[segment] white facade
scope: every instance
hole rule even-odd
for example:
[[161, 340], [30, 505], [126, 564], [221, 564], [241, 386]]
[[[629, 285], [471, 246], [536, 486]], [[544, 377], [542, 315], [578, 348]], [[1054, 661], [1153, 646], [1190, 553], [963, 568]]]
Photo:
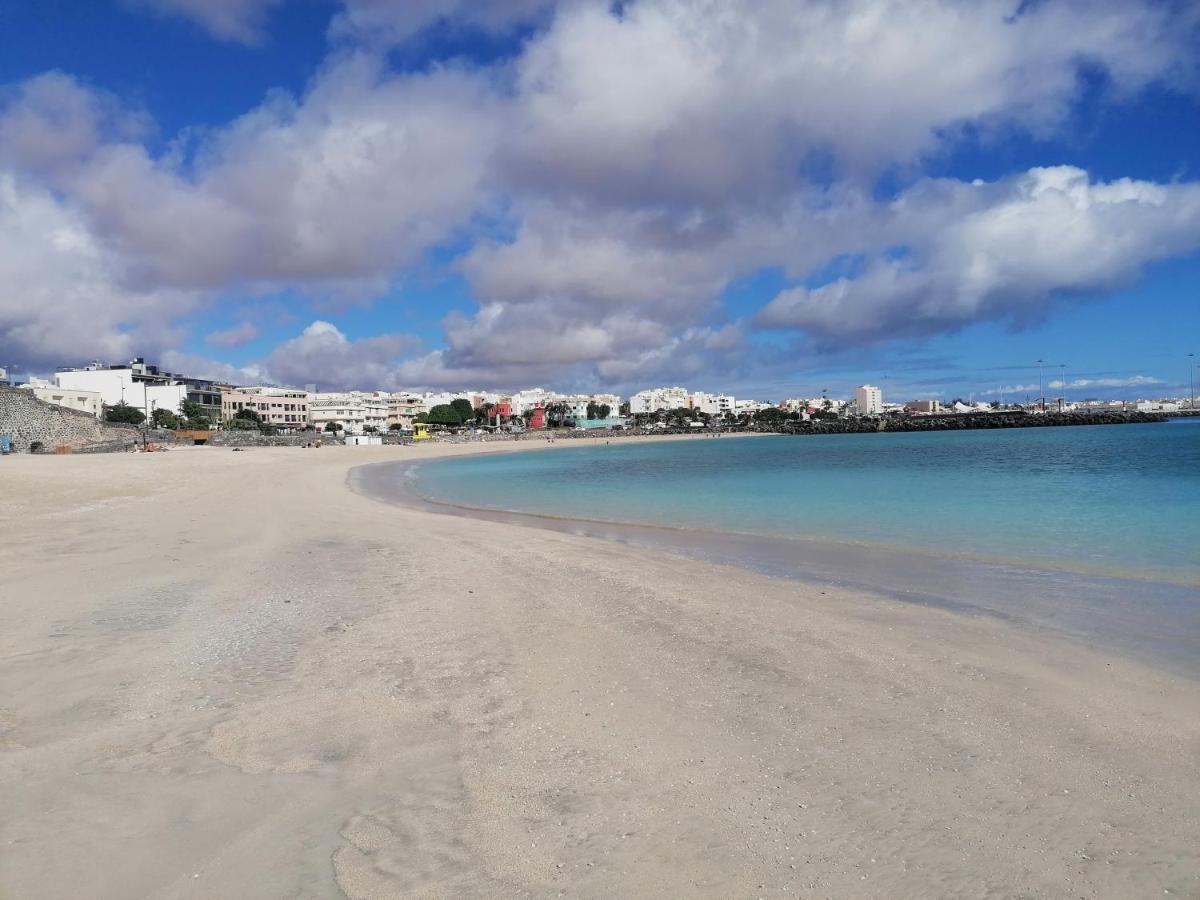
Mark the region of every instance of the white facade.
[[38, 400], [82, 412], [101, 418], [103, 414], [103, 401], [100, 393], [92, 391], [67, 389], [53, 385], [40, 379], [36, 379], [28, 384], [19, 385], [21, 389], [30, 391]]
[[514, 417], [521, 417], [525, 412], [539, 407], [543, 408], [550, 404], [564, 399], [562, 395], [539, 387], [525, 390], [514, 393], [511, 398], [512, 413]]
[[134, 373], [131, 369], [88, 368], [57, 372], [54, 377], [54, 385], [68, 390], [94, 392], [99, 394], [104, 405], [113, 406], [123, 403], [141, 410], [149, 415], [155, 409], [165, 409], [178, 415], [182, 413], [182, 404], [187, 398], [188, 386], [180, 384], [155, 384], [134, 380]]
[[736, 401], [733, 396], [708, 394], [700, 391], [691, 396], [690, 403], [693, 410], [717, 417], [722, 417], [728, 414], [734, 414], [736, 407]]
[[339, 423], [347, 435], [359, 435], [368, 433], [367, 428], [380, 432], [387, 431], [389, 410], [387, 398], [382, 394], [355, 391], [332, 393], [315, 393], [310, 395], [308, 404], [310, 421], [317, 431], [323, 431], [328, 423]]
[[646, 414], [679, 408], [687, 408], [690, 404], [690, 393], [682, 387], [664, 387], [643, 391], [633, 395], [630, 399], [630, 414]]
[[749, 400], [735, 401], [734, 410], [736, 415], [747, 414], [751, 414], [765, 409], [772, 408], [771, 404], [759, 401]]
[[880, 388], [870, 385], [860, 385], [855, 392], [855, 401], [858, 414], [866, 416], [879, 415], [883, 409], [882, 394]]

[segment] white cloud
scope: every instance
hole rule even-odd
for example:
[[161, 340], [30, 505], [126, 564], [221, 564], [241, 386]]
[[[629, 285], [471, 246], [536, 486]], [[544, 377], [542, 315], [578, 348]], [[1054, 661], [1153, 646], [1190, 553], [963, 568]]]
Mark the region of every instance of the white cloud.
[[403, 357], [417, 350], [421, 341], [410, 335], [392, 334], [352, 340], [331, 323], [319, 320], [312, 322], [299, 336], [280, 345], [263, 362], [262, 367], [272, 381], [288, 385], [317, 384], [320, 390], [351, 389], [394, 389], [403, 386], [396, 381], [396, 370]]
[[[1117, 389], [1164, 386], [1168, 383], [1158, 378], [1145, 375], [1120, 377], [1101, 377], [1066, 379], [1049, 379], [1044, 382], [1044, 390], [1049, 391], [1095, 389]], [[1030, 394], [1036, 396], [1040, 385], [1036, 382], [1010, 385], [975, 392], [984, 396], [990, 396]]]
[[36, 76], [16, 86], [0, 91], [0, 166], [45, 178], [50, 178], [85, 159], [106, 141], [135, 139], [145, 134], [150, 126], [144, 115], [122, 107], [113, 95], [82, 85], [69, 75], [54, 71]]
[[120, 258], [108, 251], [89, 228], [84, 217], [43, 188], [0, 170], [0, 347], [6, 363], [19, 363], [32, 368], [85, 362], [93, 358], [127, 360], [138, 350], [151, 353], [181, 338], [170, 326], [174, 318], [200, 306], [203, 298], [191, 292], [164, 289], [140, 290], [128, 287]]
[[206, 343], [217, 347], [228, 348], [240, 346], [253, 340], [259, 335], [259, 330], [252, 322], [242, 322], [229, 328], [212, 332], [205, 336]]
[[[809, 0], [639, 0], [616, 9], [608, 2], [532, 0], [342, 0], [331, 54], [301, 97], [276, 92], [227, 126], [182, 134], [159, 156], [140, 141], [148, 123], [104, 94], [57, 74], [30, 81], [0, 98], [0, 166], [15, 172], [24, 193], [69, 222], [78, 240], [55, 264], [82, 277], [61, 283], [67, 293], [88, 284], [109, 300], [92, 353], [125, 352], [136, 321], [143, 352], [170, 345], [179, 316], [217, 292], [375, 298], [438, 247], [465, 246], [460, 262], [480, 306], [445, 320], [446, 348], [413, 358], [414, 342], [400, 335], [350, 342], [337, 330], [303, 334], [263, 361], [263, 371], [289, 382], [363, 383], [588, 379], [608, 381], [739, 364], [742, 326], [729, 326], [718, 299], [734, 280], [769, 266], [798, 283], [845, 254], [865, 263], [825, 289], [786, 291], [757, 320], [843, 342], [952, 329], [982, 318], [1028, 319], [1042, 315], [1059, 293], [1107, 290], [1133, 279], [1145, 263], [1196, 247], [1196, 186], [1130, 181], [1093, 184], [1077, 169], [1041, 169], [993, 184], [921, 181], [892, 205], [875, 202], [871, 184], [881, 171], [908, 171], [953, 146], [964, 126], [988, 135], [1019, 127], [1046, 136], [1061, 127], [1080, 89], [1079, 66], [1095, 67], [1114, 96], [1186, 76], [1197, 27], [1170, 4], [1105, 0], [1020, 4], [1013, 0]], [[488, 67], [440, 63], [414, 74], [389, 71], [381, 44], [406, 41], [431, 26], [504, 31], [533, 23], [540, 27], [507, 59]], [[143, 6], [192, 18], [223, 39], [254, 42], [278, 0], [141, 0]], [[42, 335], [64, 304], [29, 309], [10, 301], [0, 322], [20, 352], [50, 355]], [[0, 264], [29, 275], [20, 252], [27, 235], [0, 249]], [[210, 334], [212, 346], [231, 345], [250, 334]], [[57, 275], [43, 278], [46, 296], [58, 296]], [[56, 340], [78, 329], [64, 321]]]
[[766, 204], [803, 182], [807, 159], [831, 159], [834, 170], [851, 175], [874, 173], [889, 165], [911, 163], [938, 149], [965, 122], [992, 128], [1013, 124], [1044, 132], [1060, 124], [1079, 88], [1077, 68], [1082, 61], [1104, 68], [1119, 90], [1132, 90], [1192, 60], [1186, 29], [1172, 30], [1173, 18], [1162, 5], [1071, 1], [1031, 4], [1018, 16], [1011, 0], [881, 2], [877, 0], [727, 0], [719, 3], [682, 0], [641, 0], [616, 17], [601, 3], [563, 7], [549, 31], [530, 45], [517, 63], [517, 109], [505, 155], [513, 178], [534, 190], [552, 189], [623, 204]]
[[989, 184], [941, 180], [918, 184], [891, 204], [892, 221], [884, 230], [908, 246], [909, 254], [897, 259], [875, 254], [861, 273], [815, 288], [796, 287], [780, 293], [758, 316], [760, 326], [802, 329], [816, 335], [841, 340], [871, 340], [929, 334], [988, 319], [1007, 319], [1018, 323], [1044, 318], [1056, 296], [1107, 291], [1133, 280], [1147, 263], [1200, 248], [1200, 183], [1162, 185], [1126, 179], [1092, 184], [1086, 172], [1070, 167], [1032, 169], [1023, 176]]
[[263, 38], [263, 30], [269, 11], [282, 4], [284, 0], [125, 0], [126, 4], [134, 8], [145, 8], [162, 15], [178, 17], [191, 20], [218, 39], [248, 44], [256, 44]]
[[504, 32], [518, 25], [536, 21], [556, 5], [556, 0], [344, 0], [344, 10], [336, 16], [331, 27], [331, 33], [335, 38], [354, 40], [369, 44], [400, 44], [432, 26], [440, 24], [459, 29], [472, 28], [495, 32]]

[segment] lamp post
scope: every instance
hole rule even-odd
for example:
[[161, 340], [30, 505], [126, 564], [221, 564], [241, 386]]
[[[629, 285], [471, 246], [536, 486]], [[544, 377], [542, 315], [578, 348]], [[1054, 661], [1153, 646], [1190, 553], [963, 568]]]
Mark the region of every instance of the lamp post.
[[1061, 385], [1060, 390], [1059, 411], [1063, 412], [1065, 408], [1067, 383], [1066, 376], [1066, 364], [1059, 364], [1060, 372], [1060, 381]]
[[1044, 380], [1043, 375], [1043, 359], [1039, 359], [1037, 362], [1039, 367], [1039, 407], [1041, 412], [1045, 412]]
[[1189, 411], [1194, 411], [1195, 407], [1194, 380], [1194, 353], [1188, 353], [1189, 361]]

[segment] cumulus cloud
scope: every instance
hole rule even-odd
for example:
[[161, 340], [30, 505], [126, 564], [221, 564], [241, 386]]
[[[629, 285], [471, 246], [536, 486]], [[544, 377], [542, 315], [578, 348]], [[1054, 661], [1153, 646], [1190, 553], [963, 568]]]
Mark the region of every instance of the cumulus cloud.
[[191, 287], [217, 287], [244, 281], [319, 286], [372, 282], [377, 291], [391, 274], [418, 259], [424, 250], [448, 238], [484, 201], [483, 170], [498, 121], [482, 102], [487, 83], [480, 77], [452, 68], [421, 76], [388, 76], [377, 59], [355, 55], [328, 69], [300, 102], [281, 94], [204, 140], [189, 167], [173, 159], [152, 159], [140, 145], [116, 144], [103, 148], [79, 169], [70, 189], [122, 252], [140, 261], [144, 281]]
[[240, 346], [249, 342], [256, 338], [260, 332], [252, 322], [242, 322], [227, 329], [210, 332], [205, 338], [206, 343], [216, 347], [229, 348]]
[[264, 26], [269, 12], [272, 8], [280, 5], [284, 0], [126, 0], [127, 5], [136, 8], [143, 8], [165, 16], [173, 16], [191, 20], [218, 39], [248, 44], [256, 44], [262, 39]]
[[1019, 323], [1044, 318], [1056, 296], [1107, 291], [1133, 279], [1147, 263], [1200, 248], [1200, 183], [1162, 185], [1126, 179], [1094, 184], [1084, 171], [1071, 167], [1035, 168], [1019, 177], [995, 183], [934, 181], [917, 184], [893, 203], [888, 231], [907, 243], [901, 256], [874, 255], [861, 273], [816, 288], [798, 287], [783, 291], [763, 309], [756, 320], [764, 327], [795, 328], [837, 340], [867, 340], [929, 334], [988, 319], [1006, 319]]
[[41, 177], [50, 178], [85, 158], [105, 142], [135, 139], [144, 135], [150, 127], [145, 115], [123, 107], [113, 95], [84, 85], [63, 72], [49, 72], [34, 77], [18, 85], [0, 91], [0, 166]]
[[309, 325], [300, 335], [280, 345], [263, 361], [263, 368], [274, 382], [290, 385], [316, 383], [321, 390], [351, 389], [394, 389], [403, 386], [396, 381], [397, 368], [403, 357], [411, 354], [420, 347], [420, 340], [411, 335], [391, 334], [352, 340], [331, 323], [319, 320]]
[[121, 259], [109, 252], [90, 230], [83, 215], [43, 188], [0, 170], [0, 344], [9, 362], [32, 368], [86, 362], [94, 358], [125, 361], [140, 349], [151, 353], [181, 338], [170, 326], [175, 318], [199, 307], [203, 298], [191, 292], [167, 289], [137, 290], [125, 286]]
[[[992, 184], [921, 180], [891, 204], [875, 200], [874, 179], [952, 148], [964, 127], [986, 135], [1016, 128], [1047, 136], [1063, 125], [1081, 91], [1080, 68], [1101, 73], [1105, 92], [1130, 94], [1157, 80], [1182, 84], [1193, 70], [1196, 23], [1181, 4], [1100, 0], [1033, 3], [945, 0], [644, 0], [622, 4], [585, 0], [340, 0], [330, 55], [300, 96], [278, 92], [227, 125], [184, 133], [157, 154], [143, 142], [149, 123], [102, 92], [55, 73], [0, 94], [0, 167], [12, 172], [20, 201], [67, 221], [76, 239], [54, 264], [112, 301], [95, 334], [96, 354], [128, 349], [136, 322], [143, 353], [171, 343], [173, 323], [212, 294], [377, 298], [434, 250], [464, 247], [457, 262], [479, 305], [444, 320], [445, 347], [423, 353], [404, 335], [351, 341], [330, 324], [318, 323], [260, 363], [278, 381], [349, 385], [418, 383], [622, 380], [740, 365], [747, 333], [721, 307], [721, 296], [736, 279], [770, 267], [795, 284], [752, 320], [758, 327], [800, 329], [828, 341], [869, 341], [892, 335], [924, 335], [988, 318], [1035, 319], [1062, 293], [1106, 290], [1132, 279], [1145, 263], [1196, 247], [1196, 186], [1125, 181], [1097, 184], [1075, 169], [1040, 169]], [[489, 66], [443, 61], [413, 73], [390, 70], [386, 50], [433, 27], [503, 32], [534, 25], [510, 56]], [[278, 0], [135, 0], [143, 7], [191, 18], [225, 40], [255, 42]], [[31, 353], [54, 312], [10, 303], [0, 320], [11, 343]], [[0, 267], [20, 268], [24, 236], [0, 248]], [[233, 346], [251, 336], [245, 326], [207, 337], [213, 347]], [[814, 273], [842, 266], [844, 276], [819, 287]]]
[[837, 172], [861, 175], [920, 159], [967, 122], [990, 128], [1013, 124], [1044, 133], [1061, 122], [1078, 90], [1078, 68], [1084, 61], [1105, 71], [1120, 90], [1135, 90], [1151, 80], [1189, 65], [1193, 50], [1167, 5], [1081, 0], [1019, 5], [1010, 0], [883, 2], [879, 0], [722, 0], [641, 0], [615, 15], [606, 4], [579, 4], [561, 9], [548, 33], [531, 43], [516, 65], [518, 103], [506, 150], [511, 176], [534, 189], [551, 188], [620, 203], [731, 204], [768, 201], [804, 180], [808, 162], [830, 161]]

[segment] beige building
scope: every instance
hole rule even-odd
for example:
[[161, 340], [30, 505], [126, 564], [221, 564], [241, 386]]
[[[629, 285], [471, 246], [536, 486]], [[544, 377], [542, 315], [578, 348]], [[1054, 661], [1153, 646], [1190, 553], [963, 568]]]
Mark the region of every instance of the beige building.
[[939, 400], [921, 400], [911, 402], [905, 405], [905, 409], [911, 412], [922, 414], [936, 414], [943, 411]]
[[234, 418], [239, 410], [248, 409], [256, 413], [264, 423], [281, 430], [301, 430], [310, 424], [309, 411], [310, 398], [308, 392], [295, 389], [267, 387], [241, 387], [222, 391], [222, 420], [227, 422]]
[[103, 397], [100, 392], [69, 388], [53, 385], [40, 379], [36, 379], [27, 384], [20, 385], [20, 389], [27, 390], [40, 400], [59, 406], [87, 413], [99, 419], [103, 413]]
[[423, 398], [419, 395], [402, 393], [393, 393], [387, 399], [387, 427], [390, 431], [395, 425], [404, 430], [411, 430], [416, 417], [428, 411]]

